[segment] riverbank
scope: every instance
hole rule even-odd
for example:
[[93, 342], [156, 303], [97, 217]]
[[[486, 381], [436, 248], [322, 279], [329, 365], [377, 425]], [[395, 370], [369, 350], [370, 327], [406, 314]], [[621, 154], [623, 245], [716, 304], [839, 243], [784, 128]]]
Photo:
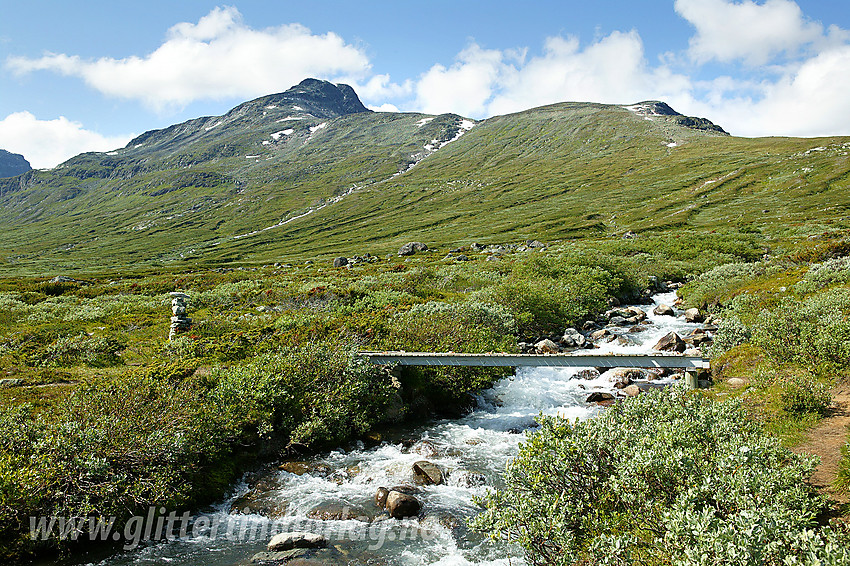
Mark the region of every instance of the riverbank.
[[[728, 243], [720, 240], [712, 259], [670, 261], [668, 247], [634, 255], [634, 245], [646, 251], [648, 242], [621, 242], [607, 252], [571, 244], [488, 254], [485, 248], [463, 261], [437, 253], [387, 260], [363, 260], [341, 268], [313, 264], [179, 274], [156, 274], [136, 278], [94, 277], [75, 282], [7, 281], [3, 284], [3, 347], [0, 354], [8, 379], [21, 381], [0, 390], [4, 426], [2, 468], [4, 533], [8, 553], [33, 550], [26, 538], [28, 516], [133, 516], [152, 507], [183, 511], [217, 499], [248, 464], [245, 454], [274, 459], [289, 450], [313, 450], [342, 445], [356, 437], [365, 441], [378, 423], [469, 409], [470, 393], [486, 388], [505, 374], [454, 368], [431, 369], [394, 377], [362, 366], [348, 354], [353, 350], [516, 351], [519, 343], [561, 338], [566, 327], [582, 329], [615, 300], [641, 296], [657, 283], [731, 260]], [[169, 289], [188, 290], [194, 326], [189, 333], [168, 344]], [[55, 538], [42, 548], [71, 548]]]

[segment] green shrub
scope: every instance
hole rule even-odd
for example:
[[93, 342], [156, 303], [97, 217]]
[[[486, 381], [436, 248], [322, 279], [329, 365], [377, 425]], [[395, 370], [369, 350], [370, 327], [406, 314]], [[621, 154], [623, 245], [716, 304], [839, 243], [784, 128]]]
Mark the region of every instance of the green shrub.
[[798, 416], [809, 414], [825, 415], [832, 401], [832, 397], [828, 387], [814, 380], [812, 376], [806, 377], [796, 374], [786, 378], [781, 384], [780, 401], [784, 410]]
[[713, 344], [710, 348], [710, 356], [716, 357], [721, 355], [735, 347], [748, 341], [750, 337], [750, 331], [741, 321], [737, 316], [731, 315], [722, 319], [714, 336]]
[[122, 363], [119, 353], [126, 347], [126, 340], [113, 335], [101, 336], [90, 336], [86, 334], [59, 338], [47, 347], [40, 362], [41, 366], [57, 366], [64, 367], [82, 364], [95, 367], [99, 367], [117, 365]]
[[837, 552], [843, 561], [849, 561], [847, 541], [839, 541], [833, 532], [815, 532], [815, 518], [826, 500], [806, 485], [816, 460], [790, 452], [748, 419], [739, 403], [720, 403], [676, 389], [656, 391], [613, 406], [594, 419], [573, 423], [563, 419], [542, 417], [540, 430], [530, 435], [506, 471], [504, 488], [490, 494], [483, 502], [487, 510], [474, 521], [474, 527], [523, 546], [530, 565], [605, 564], [788, 564], [795, 556], [809, 564]]
[[850, 490], [850, 436], [843, 446], [841, 450], [842, 455], [839, 464], [836, 482], [838, 487], [845, 490]]
[[823, 288], [838, 284], [845, 284], [850, 282], [850, 257], [841, 257], [828, 260], [822, 263], [811, 265], [801, 281], [794, 285], [794, 290], [798, 293], [805, 294], [814, 292]]
[[214, 371], [210, 379], [217, 383], [213, 392], [220, 405], [235, 408], [260, 436], [290, 436], [294, 441], [319, 446], [331, 445], [364, 433], [383, 419], [392, 388], [389, 377], [378, 367], [360, 357], [351, 348], [343, 349], [330, 342], [305, 345], [285, 351], [260, 355], [244, 366]]
[[755, 263], [731, 263], [718, 266], [702, 274], [679, 291], [679, 295], [689, 304], [702, 307], [706, 307], [720, 302], [757, 278], [777, 273], [783, 271], [781, 267], [764, 262]]
[[752, 327], [752, 342], [766, 350], [777, 362], [795, 362], [825, 373], [846, 367], [850, 356], [850, 289], [837, 288], [816, 293], [802, 299], [788, 298], [775, 308], [762, 310]]
[[563, 257], [545, 257], [533, 256], [516, 264], [510, 275], [498, 283], [482, 291], [477, 297], [484, 302], [494, 302], [504, 306], [512, 312], [521, 333], [529, 336], [559, 331], [579, 323], [586, 317], [606, 309], [608, 298], [633, 292], [636, 288], [620, 274], [610, 272], [602, 268], [582, 265]]
[[229, 458], [234, 426], [227, 418], [228, 414], [208, 401], [207, 389], [190, 380], [175, 381], [129, 374], [109, 383], [95, 382], [82, 384], [52, 411], [32, 414], [24, 407], [0, 409], [0, 519], [4, 543], [15, 539], [14, 533], [26, 533], [29, 516], [116, 516], [119, 524], [133, 514], [152, 506], [187, 507], [219, 495], [234, 478], [235, 462]]

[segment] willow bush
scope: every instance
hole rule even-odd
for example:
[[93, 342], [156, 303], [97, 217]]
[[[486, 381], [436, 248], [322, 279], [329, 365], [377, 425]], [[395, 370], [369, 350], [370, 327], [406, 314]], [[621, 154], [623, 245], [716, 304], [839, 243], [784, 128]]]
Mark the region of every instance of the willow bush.
[[734, 402], [720, 403], [676, 388], [656, 391], [613, 406], [594, 419], [577, 422], [542, 416], [539, 430], [529, 435], [517, 458], [508, 465], [504, 488], [491, 493], [482, 502], [487, 510], [474, 521], [475, 528], [523, 546], [528, 562], [535, 566], [586, 564], [848, 564], [850, 559], [847, 535], [818, 529], [815, 519], [826, 500], [806, 484], [817, 461], [791, 452], [747, 418], [741, 406]]

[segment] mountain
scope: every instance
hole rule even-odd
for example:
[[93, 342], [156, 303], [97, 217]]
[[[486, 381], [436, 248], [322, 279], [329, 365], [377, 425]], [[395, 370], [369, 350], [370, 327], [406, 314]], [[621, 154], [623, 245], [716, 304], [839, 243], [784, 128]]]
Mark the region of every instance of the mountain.
[[0, 149], [0, 178], [12, 177], [20, 175], [32, 169], [29, 162], [22, 155], [13, 153]]
[[0, 182], [0, 269], [8, 273], [120, 267], [260, 263], [367, 252], [384, 255], [409, 240], [423, 240], [430, 245], [453, 246], [477, 240], [559, 239], [581, 237], [608, 238], [629, 231], [679, 231], [692, 228], [789, 233], [788, 227], [815, 219], [822, 223], [843, 222], [850, 204], [849, 139], [737, 138], [705, 119], [682, 116], [660, 101], [649, 101], [625, 106], [588, 103], [560, 103], [476, 122], [453, 114], [388, 113], [367, 111], [350, 87], [309, 79], [287, 91], [243, 103], [223, 116], [200, 118], [143, 134], [114, 152], [82, 154], [49, 171], [34, 171]]

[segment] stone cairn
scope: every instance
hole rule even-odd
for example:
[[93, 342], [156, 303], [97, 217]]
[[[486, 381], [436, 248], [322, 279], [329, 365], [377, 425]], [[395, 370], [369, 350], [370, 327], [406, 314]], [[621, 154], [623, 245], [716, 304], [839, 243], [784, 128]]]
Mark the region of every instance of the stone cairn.
[[186, 316], [187, 307], [186, 304], [189, 297], [187, 294], [180, 292], [171, 292], [172, 302], [172, 308], [171, 327], [169, 336], [169, 340], [173, 340], [177, 334], [188, 331], [191, 327], [192, 323], [192, 319]]

